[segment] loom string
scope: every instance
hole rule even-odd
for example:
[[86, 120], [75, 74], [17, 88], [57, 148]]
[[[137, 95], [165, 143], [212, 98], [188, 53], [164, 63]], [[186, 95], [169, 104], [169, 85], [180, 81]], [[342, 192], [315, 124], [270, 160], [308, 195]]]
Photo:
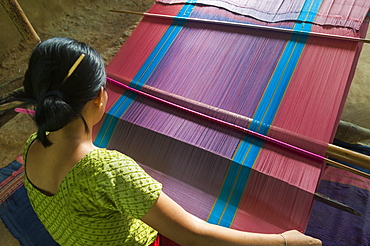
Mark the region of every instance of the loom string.
[[[186, 112], [206, 119], [216, 123], [224, 125], [236, 130], [249, 134], [253, 136], [272, 143], [276, 144], [280, 146], [301, 154], [314, 160], [322, 161], [327, 162], [338, 167], [342, 167], [349, 171], [351, 170], [356, 173], [360, 175], [361, 172], [355, 169], [348, 167], [317, 154], [303, 149], [270, 137], [250, 130], [229, 122], [207, 115], [177, 104], [163, 99], [144, 92], [131, 87], [130, 86], [108, 77], [107, 76], [107, 81], [112, 84], [116, 85], [127, 90], [151, 99], [165, 104], [176, 108]], [[369, 174], [363, 173], [364, 177], [370, 178]]]

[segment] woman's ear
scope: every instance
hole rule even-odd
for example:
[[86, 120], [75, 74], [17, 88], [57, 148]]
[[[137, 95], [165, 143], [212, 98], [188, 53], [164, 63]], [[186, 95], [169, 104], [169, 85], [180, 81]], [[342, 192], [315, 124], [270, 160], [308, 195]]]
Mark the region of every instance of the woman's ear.
[[93, 98], [93, 102], [96, 106], [101, 107], [104, 105], [105, 100], [104, 96], [105, 98], [105, 89], [102, 87], [101, 87], [98, 93], [94, 99]]

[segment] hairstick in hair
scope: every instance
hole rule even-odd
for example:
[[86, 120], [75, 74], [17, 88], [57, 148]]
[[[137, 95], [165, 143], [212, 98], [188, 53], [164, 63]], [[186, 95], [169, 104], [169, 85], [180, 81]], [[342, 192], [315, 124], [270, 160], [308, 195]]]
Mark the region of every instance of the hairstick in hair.
[[69, 70], [68, 73], [62, 82], [62, 84], [68, 79], [75, 70], [77, 67], [81, 62], [85, 56], [85, 54], [81, 54], [80, 56], [75, 62]]

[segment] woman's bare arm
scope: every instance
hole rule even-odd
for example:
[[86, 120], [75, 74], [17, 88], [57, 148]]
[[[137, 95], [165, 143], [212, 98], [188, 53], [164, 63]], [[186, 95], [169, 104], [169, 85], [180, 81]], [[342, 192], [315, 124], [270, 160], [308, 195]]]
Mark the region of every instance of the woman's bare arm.
[[300, 245], [321, 245], [321, 241], [304, 235], [296, 231], [291, 231], [283, 233], [283, 236], [279, 234], [267, 234], [251, 233], [230, 229], [200, 221], [195, 219], [180, 206], [165, 194], [162, 192], [157, 201], [144, 217], [142, 217], [142, 220], [149, 225], [157, 230], [162, 235], [184, 246], [189, 245], [194, 246], [199, 245], [203, 246], [210, 245], [236, 246], [243, 245], [278, 245], [285, 246], [285, 239], [289, 246]]

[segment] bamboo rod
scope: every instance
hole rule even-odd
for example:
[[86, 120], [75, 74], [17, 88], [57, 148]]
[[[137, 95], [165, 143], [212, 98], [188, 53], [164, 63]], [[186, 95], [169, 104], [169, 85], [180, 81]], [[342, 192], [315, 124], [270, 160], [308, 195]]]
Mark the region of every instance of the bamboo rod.
[[277, 27], [258, 25], [245, 23], [241, 23], [226, 21], [214, 20], [198, 18], [188, 17], [184, 17], [161, 14], [151, 13], [146, 12], [146, 13], [132, 11], [122, 10], [108, 10], [111, 12], [138, 15], [150, 17], [161, 18], [173, 20], [189, 21], [196, 22], [211, 24], [232, 26], [237, 27], [241, 27], [260, 30], [264, 30], [278, 32], [300, 35], [319, 37], [326, 38], [356, 42], [366, 43], [370, 43], [370, 39], [365, 39], [353, 37], [323, 33], [302, 31], [296, 30]]
[[[189, 113], [208, 120], [212, 122], [218, 123], [228, 127], [250, 135], [274, 144], [275, 144], [284, 148], [300, 154], [318, 161], [322, 161], [326, 163], [336, 167], [353, 173], [366, 178], [370, 179], [370, 174], [360, 171], [324, 157], [314, 153], [292, 145], [262, 134], [253, 131], [235, 124], [225, 121], [191, 109], [185, 107], [180, 105], [152, 95], [143, 91], [137, 90], [123, 83], [108, 77], [107, 78], [108, 82], [135, 93], [140, 95], [157, 101], [176, 108]], [[130, 83], [130, 79], [124, 82], [126, 83]]]
[[20, 33], [27, 43], [32, 45], [40, 43], [41, 41], [39, 37], [26, 16], [21, 7], [18, 3], [17, 0], [0, 0], [0, 2], [17, 28]]
[[327, 152], [326, 152], [328, 156], [357, 166], [360, 167], [365, 168], [370, 170], [370, 156], [365, 155], [358, 152], [352, 151], [342, 147], [331, 144], [328, 144]]

